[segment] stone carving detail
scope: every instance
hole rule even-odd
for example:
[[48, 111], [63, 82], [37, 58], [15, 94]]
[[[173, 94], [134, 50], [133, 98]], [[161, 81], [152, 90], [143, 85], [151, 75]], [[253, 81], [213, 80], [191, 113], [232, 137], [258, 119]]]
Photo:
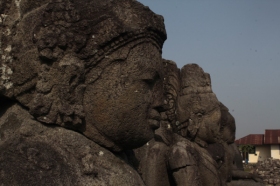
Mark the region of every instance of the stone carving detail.
[[[231, 150], [235, 139], [235, 123], [234, 119], [225, 106], [219, 102], [211, 88], [211, 82], [209, 74], [205, 73], [198, 65], [194, 64], [185, 65], [180, 72], [174, 62], [163, 60], [165, 77], [164, 88], [166, 96], [167, 110], [161, 114], [162, 118], [161, 127], [156, 130], [156, 137], [146, 145], [134, 151], [139, 163], [135, 166], [146, 184], [151, 186], [160, 185], [236, 185], [244, 183], [254, 185], [263, 185], [252, 180], [252, 175], [247, 174], [242, 170], [235, 168], [236, 164], [241, 163], [237, 158], [241, 155]], [[175, 109], [168, 104], [169, 102], [173, 103], [175, 99]], [[171, 131], [168, 126], [172, 126], [172, 133]]]
[[177, 117], [176, 113], [177, 107], [177, 98], [179, 94], [179, 86], [180, 71], [177, 67], [176, 63], [172, 61], [163, 59], [162, 61], [163, 65], [164, 79], [163, 83], [164, 87], [165, 98], [165, 102], [164, 106], [165, 110], [161, 112], [161, 119], [160, 128], [156, 130], [154, 139], [150, 141], [142, 147], [134, 150], [136, 158], [134, 161], [134, 167], [137, 169], [146, 185], [151, 186], [160, 186], [165, 185], [167, 186], [173, 183], [170, 174], [170, 169], [168, 163], [170, 156], [170, 147], [173, 143], [174, 137], [173, 127], [176, 126]]
[[170, 161], [170, 167], [173, 173], [173, 176], [177, 185], [184, 185], [188, 184], [195, 185], [221, 185], [220, 177], [217, 170], [217, 164], [206, 149], [208, 145], [217, 142], [217, 137], [219, 133], [221, 113], [219, 107], [219, 103], [211, 88], [211, 82], [209, 74], [205, 73], [197, 64], [188, 64], [181, 69], [180, 78], [180, 94], [178, 97], [178, 123], [175, 129], [179, 135], [177, 135], [171, 148]]
[[[148, 8], [136, 1], [130, 0], [113, 1], [101, 0], [94, 1], [88, 0], [77, 1], [69, 0], [44, 0], [40, 1], [26, 0], [3, 0], [1, 4], [1, 28], [0, 99], [8, 102], [1, 109], [0, 131], [1, 136], [0, 147], [0, 182], [6, 185], [65, 185], [143, 185], [143, 181], [134, 169], [127, 162], [125, 151], [141, 146], [153, 138], [155, 129], [159, 128], [160, 113], [163, 107], [163, 98], [161, 50], [166, 36], [163, 20], [161, 16], [155, 14]], [[40, 184], [38, 179], [45, 183]]]
[[233, 142], [235, 137], [235, 122], [225, 106], [219, 102], [211, 88], [210, 75], [204, 72], [202, 68], [195, 64], [185, 65], [180, 71], [174, 62], [162, 59], [161, 54], [166, 35], [163, 18], [135, 0], [2, 0], [0, 4], [0, 174], [0, 183], [7, 185], [144, 185], [152, 186], [173, 185], [221, 185], [256, 184], [255, 177], [244, 172], [240, 166], [240, 157]]
[[[14, 61], [11, 65], [2, 64], [3, 74], [11, 75], [4, 78], [3, 81], [12, 78], [12, 87], [3, 94], [9, 97], [14, 97], [18, 100], [25, 106], [29, 108], [31, 114], [35, 116], [39, 121], [68, 127], [79, 128], [84, 117], [83, 102], [83, 93], [87, 84], [92, 83], [98, 79], [103, 69], [113, 61], [109, 56], [114, 51], [130, 42], [135, 41], [138, 43], [147, 42], [151, 42], [160, 52], [165, 36], [165, 32], [161, 17], [155, 15], [145, 7], [143, 7], [138, 3], [134, 2], [136, 9], [130, 8], [131, 3], [101, 2], [82, 1], [74, 3], [70, 1], [65, 0], [63, 1], [51, 1], [46, 4], [46, 1], [42, 1], [40, 5], [36, 4], [30, 7], [25, 10], [26, 6], [31, 6], [29, 1], [24, 1], [20, 3], [21, 19], [17, 26], [15, 31], [15, 36], [9, 46], [13, 46], [10, 50], [13, 55]], [[143, 9], [141, 15], [144, 19], [137, 19], [137, 17], [133, 17], [133, 12], [137, 11], [137, 6]], [[127, 48], [116, 60], [125, 60], [129, 48]], [[145, 21], [144, 17], [152, 17], [149, 22]], [[102, 15], [98, 10], [101, 8], [105, 10]], [[101, 65], [97, 65], [101, 60], [106, 61]], [[125, 20], [128, 15], [131, 19]], [[127, 11], [120, 11], [127, 8]], [[96, 66], [95, 70], [90, 70]], [[95, 7], [91, 10], [89, 7]]]

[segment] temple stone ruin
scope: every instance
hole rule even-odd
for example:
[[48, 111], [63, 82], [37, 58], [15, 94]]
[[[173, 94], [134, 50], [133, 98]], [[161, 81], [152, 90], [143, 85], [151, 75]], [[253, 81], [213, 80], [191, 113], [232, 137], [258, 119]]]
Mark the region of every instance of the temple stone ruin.
[[256, 175], [244, 171], [239, 153], [234, 143], [235, 135], [235, 121], [228, 111], [227, 107], [220, 102], [212, 91], [210, 75], [197, 64], [187, 64], [180, 70], [174, 61], [162, 59], [162, 47], [167, 38], [163, 17], [152, 12], [149, 8], [134, 0], [0, 0], [0, 185], [46, 185], [143, 186], [204, 185], [208, 186], [263, 185]]
[[280, 186], [280, 160], [278, 159], [269, 158], [254, 164], [246, 164], [244, 168], [255, 174], [259, 175], [260, 179], [262, 179], [265, 184], [267, 185], [276, 186]]

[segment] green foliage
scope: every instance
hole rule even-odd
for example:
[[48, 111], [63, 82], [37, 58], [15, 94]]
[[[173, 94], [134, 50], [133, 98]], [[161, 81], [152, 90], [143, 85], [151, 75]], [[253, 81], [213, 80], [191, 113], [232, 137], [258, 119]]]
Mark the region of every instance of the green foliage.
[[254, 154], [255, 152], [255, 146], [251, 145], [241, 145], [240, 144], [239, 149], [241, 152], [246, 152], [244, 153], [248, 152], [250, 154]]

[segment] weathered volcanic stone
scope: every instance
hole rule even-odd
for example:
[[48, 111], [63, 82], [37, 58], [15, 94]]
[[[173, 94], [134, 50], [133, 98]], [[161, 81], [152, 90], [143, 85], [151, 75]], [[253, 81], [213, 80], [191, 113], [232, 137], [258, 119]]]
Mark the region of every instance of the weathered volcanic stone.
[[[225, 106], [219, 102], [211, 87], [210, 75], [206, 73], [196, 64], [187, 64], [180, 70], [173, 61], [165, 60], [161, 57], [162, 47], [166, 37], [164, 22], [162, 17], [152, 12], [149, 8], [134, 0], [0, 0], [0, 180], [0, 185], [85, 185], [104, 186], [111, 185], [132, 186], [205, 185], [209, 186], [240, 185], [261, 185], [253, 175], [243, 171], [239, 152], [234, 144], [235, 132], [235, 122]], [[274, 178], [278, 166], [258, 173], [264, 175], [266, 183], [278, 185], [279, 179]]]
[[1, 115], [0, 128], [1, 139], [0, 144], [0, 183], [7, 185], [144, 185], [137, 172], [127, 162], [125, 151], [140, 147], [154, 137], [154, 130], [159, 127], [160, 113], [163, 109], [163, 87], [161, 49], [166, 36], [165, 29], [162, 17], [153, 13], [149, 8], [134, 0], [44, 0], [38, 1], [32, 0], [1, 0], [0, 5], [0, 96], [1, 104], [0, 111]]
[[94, 185], [98, 186], [103, 185], [143, 185], [140, 177], [133, 168], [120, 158], [111, 152], [85, 137], [81, 134], [74, 131], [59, 127], [51, 126], [46, 126], [37, 121], [25, 110], [16, 104], [14, 104], [1, 116], [0, 123], [1, 138], [0, 145], [0, 183], [6, 185]]
[[[214, 143], [215, 139], [204, 138], [207, 134], [212, 132], [212, 126], [215, 125], [214, 131], [219, 131], [219, 127], [218, 123], [206, 123], [210, 120], [204, 120], [204, 114], [205, 118], [214, 117], [217, 115], [208, 115], [207, 108], [211, 110], [213, 106], [217, 108], [218, 116], [216, 121], [218, 122], [220, 118], [219, 102], [211, 90], [210, 80], [210, 76], [203, 71], [198, 65], [192, 64], [184, 66], [179, 72], [177, 66], [171, 61], [163, 60], [165, 72], [164, 90], [167, 98], [166, 102], [169, 107], [163, 114], [161, 126], [156, 132], [156, 137], [145, 146], [135, 150], [139, 162], [138, 169], [145, 183], [150, 186], [155, 185], [221, 185], [221, 180], [218, 171], [218, 164], [208, 152], [206, 148], [209, 143]], [[202, 127], [207, 127], [203, 133], [197, 134], [201, 125], [197, 122], [206, 122]], [[170, 129], [180, 134], [170, 133]], [[189, 123], [192, 117], [193, 122]], [[191, 124], [193, 128], [188, 128]], [[193, 132], [191, 136], [189, 132]], [[194, 110], [198, 113], [193, 113]]]

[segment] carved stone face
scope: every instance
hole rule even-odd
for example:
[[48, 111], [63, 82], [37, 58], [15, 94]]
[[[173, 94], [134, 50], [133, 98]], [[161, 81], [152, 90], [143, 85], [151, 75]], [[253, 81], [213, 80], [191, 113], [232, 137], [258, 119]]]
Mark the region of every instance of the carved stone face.
[[[46, 124], [57, 125], [80, 132], [97, 143], [109, 148], [116, 149], [129, 148], [141, 145], [153, 136], [153, 131], [159, 123], [154, 120], [148, 120], [149, 117], [158, 117], [158, 112], [152, 110], [150, 116], [151, 100], [162, 99], [157, 93], [152, 94], [158, 85], [157, 80], [161, 71], [161, 57], [160, 52], [166, 35], [163, 18], [155, 14], [148, 8], [136, 1], [128, 0], [110, 0], [94, 1], [90, 0], [76, 1], [61, 0], [57, 1], [43, 0], [37, 3], [26, 0], [10, 7], [10, 1], [4, 0], [5, 15], [9, 15], [0, 31], [7, 32], [5, 27], [15, 34], [6, 34], [0, 49], [5, 50], [3, 54], [6, 60], [0, 60], [0, 70], [3, 74], [0, 78], [0, 95], [16, 100], [26, 107], [36, 120]], [[146, 43], [137, 47], [136, 43]], [[149, 127], [148, 122], [155, 126]]]
[[[214, 93], [205, 93], [196, 95], [192, 94], [188, 95], [184, 95], [180, 97], [178, 102], [179, 106], [179, 115], [181, 119], [185, 116], [181, 115], [189, 116], [190, 120], [188, 122], [189, 127], [188, 130], [192, 127], [196, 128], [196, 137], [208, 143], [214, 143], [219, 133], [221, 114], [217, 99]], [[193, 122], [193, 126], [192, 125]]]
[[[111, 141], [121, 149], [129, 149], [141, 146], [154, 136], [154, 130], [158, 128], [160, 117], [158, 109], [161, 105], [163, 98], [163, 94], [161, 78], [162, 69], [161, 54], [157, 48], [152, 43], [144, 43], [136, 45], [132, 48], [121, 48], [103, 60], [112, 61], [107, 65], [104, 66], [105, 61], [100, 63], [105, 67], [101, 67], [100, 75], [94, 83], [87, 85], [84, 96], [84, 109], [86, 114], [85, 119], [87, 129], [94, 127], [104, 136]], [[114, 59], [110, 60], [116, 56], [120, 56], [124, 53], [127, 53], [125, 59], [121, 60]], [[91, 77], [87, 75], [87, 80]]]
[[178, 125], [177, 127], [179, 132], [182, 136], [194, 139], [198, 142], [199, 140], [203, 143], [212, 143], [216, 142], [219, 135], [221, 115], [220, 107], [219, 102], [215, 94], [212, 92], [210, 75], [204, 72], [203, 69], [196, 64], [189, 64], [184, 66], [181, 70], [181, 87], [180, 96], [178, 96]]
[[219, 134], [220, 124], [221, 113], [216, 101], [218, 101], [214, 93], [207, 93], [204, 95], [205, 94], [200, 95], [200, 100], [198, 109], [196, 112], [196, 117], [198, 118], [199, 122], [199, 127], [198, 131], [197, 136], [198, 137], [204, 141], [209, 143], [213, 143], [216, 142], [217, 135]]

